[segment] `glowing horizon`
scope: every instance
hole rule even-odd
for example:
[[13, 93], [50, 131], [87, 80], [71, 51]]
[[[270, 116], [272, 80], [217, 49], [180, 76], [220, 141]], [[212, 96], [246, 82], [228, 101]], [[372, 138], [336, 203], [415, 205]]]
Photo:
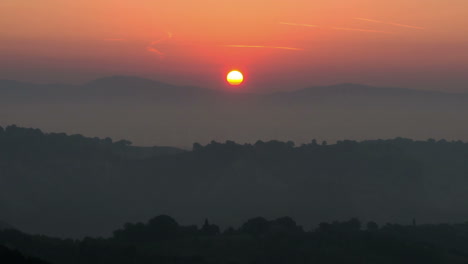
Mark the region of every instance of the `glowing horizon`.
[[152, 78], [171, 83], [216, 88], [222, 87], [223, 83], [219, 77], [234, 64], [249, 70], [249, 85], [254, 89], [267, 91], [344, 82], [364, 83], [373, 85], [436, 89], [468, 90], [468, 58], [465, 54], [468, 37], [464, 32], [468, 23], [468, 2], [460, 0], [432, 0], [430, 5], [426, 0], [405, 1], [401, 0], [385, 1], [355, 0], [344, 2], [339, 0], [299, 1], [294, 4], [261, 0], [239, 0], [237, 5], [211, 0], [204, 1], [184, 0], [163, 4], [148, 0], [97, 0], [53, 0], [31, 1], [3, 0], [0, 4], [0, 23], [5, 26], [0, 27], [0, 60], [7, 63], [0, 64], [0, 79], [9, 79], [39, 82], [60, 82], [77, 83], [109, 75], [133, 75]]

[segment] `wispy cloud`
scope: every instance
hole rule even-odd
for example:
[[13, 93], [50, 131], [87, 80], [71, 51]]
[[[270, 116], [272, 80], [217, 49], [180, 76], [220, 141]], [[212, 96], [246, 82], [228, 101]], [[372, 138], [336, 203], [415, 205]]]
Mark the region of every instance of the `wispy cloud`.
[[[334, 27], [332, 27], [330, 28], [335, 30], [352, 31], [356, 31], [374, 33], [380, 33], [389, 34], [393, 34], [395, 33], [385, 31], [377, 30], [366, 29], [354, 28], [335, 27]], [[304, 24], [285, 22], [279, 22], [279, 24], [295, 26], [308, 27], [310, 27], [317, 28], [321, 26], [309, 24]], [[369, 20], [373, 22], [375, 21], [371, 20]]]
[[117, 42], [121, 42], [126, 41], [126, 39], [120, 38], [107, 38], [103, 39], [104, 41]]
[[295, 26], [310, 27], [315, 27], [313, 28], [319, 27], [318, 25], [304, 24], [293, 23], [287, 22], [279, 22], [279, 24], [286, 25]]
[[225, 47], [240, 48], [262, 48], [273, 49], [277, 49], [290, 50], [299, 51], [303, 50], [303, 49], [291, 47], [287, 47], [269, 46], [251, 45], [224, 45]]
[[389, 23], [387, 24], [392, 25], [402, 27], [417, 29], [422, 30], [426, 29], [424, 27], [414, 26], [402, 24], [396, 23]]
[[155, 45], [168, 40], [172, 38], [173, 36], [173, 35], [170, 31], [169, 33], [168, 31], [167, 36], [157, 40], [151, 42], [146, 48], [147, 51], [154, 53], [160, 56], [162, 56], [165, 54], [163, 53], [155, 47]]
[[400, 27], [410, 28], [415, 29], [422, 30], [426, 29], [424, 27], [409, 25], [398, 23], [392, 22], [388, 22], [371, 19], [365, 18], [355, 18], [353, 19], [358, 20], [365, 21], [374, 23], [385, 24]]
[[352, 19], [365, 21], [369, 22], [380, 23], [384, 23], [384, 22], [376, 20], [364, 18], [354, 18]]
[[162, 56], [165, 54], [155, 48], [148, 46], [147, 49], [147, 51], [152, 52], [160, 56]]
[[376, 33], [391, 34], [395, 34], [392, 32], [383, 31], [377, 30], [364, 29], [356, 28], [349, 28], [337, 27], [333, 27], [331, 28], [335, 30], [350, 31], [356, 31], [361, 32]]

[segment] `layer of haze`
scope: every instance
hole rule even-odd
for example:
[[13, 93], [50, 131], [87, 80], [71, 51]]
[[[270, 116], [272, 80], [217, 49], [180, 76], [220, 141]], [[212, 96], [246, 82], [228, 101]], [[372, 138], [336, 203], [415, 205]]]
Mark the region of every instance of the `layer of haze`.
[[[465, 31], [468, 24], [468, 2], [464, 0], [394, 0], [390, 1], [360, 0], [320, 0], [316, 1], [302, 0], [289, 1], [247, 0], [228, 1], [210, 0], [199, 1], [191, 0], [169, 1], [139, 0], [1, 0], [0, 5], [0, 79], [13, 79], [23, 81], [81, 83], [103, 76], [121, 74], [142, 76], [180, 85], [193, 85], [215, 89], [225, 89], [224, 73], [233, 68], [242, 70], [246, 76], [245, 90], [267, 92], [277, 90], [296, 89], [311, 85], [323, 85], [346, 82], [362, 83], [384, 86], [395, 86], [448, 91], [467, 91], [468, 49], [468, 36]], [[279, 49], [275, 47], [286, 47], [295, 49]]]

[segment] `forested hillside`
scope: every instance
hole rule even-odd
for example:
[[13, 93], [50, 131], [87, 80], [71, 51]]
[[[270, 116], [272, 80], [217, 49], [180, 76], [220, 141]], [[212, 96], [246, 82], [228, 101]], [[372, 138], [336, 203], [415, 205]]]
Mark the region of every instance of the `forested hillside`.
[[[466, 264], [468, 260], [468, 224], [410, 225], [385, 224], [380, 226], [376, 223], [371, 221], [365, 224], [354, 218], [346, 221], [323, 222], [311, 229], [306, 229], [298, 225], [291, 217], [282, 217], [272, 220], [261, 217], [252, 218], [244, 222], [237, 228], [220, 229], [217, 225], [205, 220], [202, 225], [181, 225], [170, 216], [160, 215], [142, 223], [127, 223], [121, 229], [115, 230], [110, 238], [97, 238], [87, 237], [81, 240], [63, 239], [27, 234], [14, 230], [0, 231], [0, 243], [19, 250], [29, 255], [41, 258], [56, 264], [128, 264], [132, 263], [143, 264], [157, 263], [170, 264], [284, 264], [314, 263], [323, 264], [367, 263], [394, 264]], [[0, 262], [2, 257], [2, 249], [0, 245]], [[17, 262], [21, 263], [40, 263], [38, 262]]]
[[223, 143], [213, 142], [205, 146], [195, 143], [191, 152], [170, 148], [145, 148], [131, 147], [127, 141], [114, 142], [110, 139], [87, 138], [79, 135], [49, 134], [37, 130], [11, 126], [0, 130], [0, 206], [2, 220], [25, 232], [40, 233], [64, 237], [81, 237], [87, 235], [108, 235], [125, 221], [138, 222], [158, 214], [172, 215], [184, 223], [198, 222], [207, 217], [223, 227], [240, 225], [244, 219], [256, 215], [272, 218], [289, 215], [308, 228], [323, 221], [344, 220], [354, 217], [381, 222], [410, 223], [414, 218], [419, 223], [462, 222], [467, 221], [468, 144], [459, 141], [449, 142], [442, 140], [415, 141], [401, 138], [358, 142], [345, 140], [332, 145], [312, 140], [309, 144], [295, 146], [293, 142], [259, 141], [253, 144], [240, 144], [230, 141]]

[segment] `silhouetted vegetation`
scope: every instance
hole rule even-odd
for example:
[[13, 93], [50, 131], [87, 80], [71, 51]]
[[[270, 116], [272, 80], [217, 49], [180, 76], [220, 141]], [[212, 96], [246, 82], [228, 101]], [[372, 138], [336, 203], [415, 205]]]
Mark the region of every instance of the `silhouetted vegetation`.
[[[333, 219], [342, 220], [357, 216], [365, 220], [374, 220], [378, 222], [411, 223], [414, 218], [420, 223], [449, 222], [461, 222], [468, 219], [466, 208], [468, 177], [468, 144], [458, 141], [431, 140], [421, 141], [399, 138], [388, 140], [355, 141], [345, 140], [333, 144], [319, 143], [315, 140], [297, 147], [293, 142], [259, 141], [253, 144], [240, 144], [230, 141], [224, 143], [212, 142], [205, 146], [195, 143], [191, 152], [170, 148], [143, 148], [131, 146], [129, 142], [53, 133], [44, 133], [39, 130], [10, 126], [0, 130], [0, 203], [1, 219], [24, 231], [66, 237], [82, 237], [86, 235], [110, 235], [121, 223], [129, 220], [137, 222], [157, 214], [171, 214], [186, 222], [200, 221], [200, 214], [218, 223], [221, 228], [239, 225], [243, 219], [256, 214], [272, 218], [287, 214], [294, 217], [299, 223], [313, 225]], [[207, 234], [219, 233], [208, 221], [205, 230]]]
[[[62, 239], [27, 234], [14, 230], [0, 230], [0, 243], [19, 250], [29, 255], [42, 258], [52, 263], [59, 264], [154, 263], [289, 263], [406, 263], [410, 264], [421, 263], [428, 264], [433, 263], [456, 264], [468, 263], [468, 224], [412, 225], [385, 224], [380, 227], [374, 222], [369, 222], [365, 228], [357, 218], [341, 222], [321, 223], [316, 227], [306, 231], [290, 217], [284, 217], [273, 220], [258, 217], [250, 219], [238, 228], [228, 228], [220, 233], [218, 227], [206, 220], [202, 227], [181, 225], [168, 215], [162, 215], [151, 219], [145, 223], [127, 223], [109, 238], [85, 238], [80, 240]], [[0, 256], [20, 256], [0, 246]], [[32, 261], [19, 263], [41, 263]]]
[[11, 264], [47, 264], [47, 262], [40, 260], [36, 258], [26, 257], [24, 256], [19, 252], [15, 250], [12, 250], [4, 246], [0, 245], [0, 263]]
[[7, 162], [43, 162], [49, 160], [60, 159], [64, 160], [69, 159], [92, 160], [98, 161], [107, 160], [114, 160], [120, 158], [134, 159], [136, 155], [146, 158], [183, 152], [182, 150], [175, 148], [167, 147], [139, 148], [131, 146], [131, 142], [127, 140], [122, 140], [115, 142], [109, 138], [102, 139], [98, 138], [89, 138], [78, 134], [74, 135], [68, 135], [64, 133], [43, 133], [40, 129], [22, 128], [13, 125], [5, 128], [0, 127], [0, 161]]

